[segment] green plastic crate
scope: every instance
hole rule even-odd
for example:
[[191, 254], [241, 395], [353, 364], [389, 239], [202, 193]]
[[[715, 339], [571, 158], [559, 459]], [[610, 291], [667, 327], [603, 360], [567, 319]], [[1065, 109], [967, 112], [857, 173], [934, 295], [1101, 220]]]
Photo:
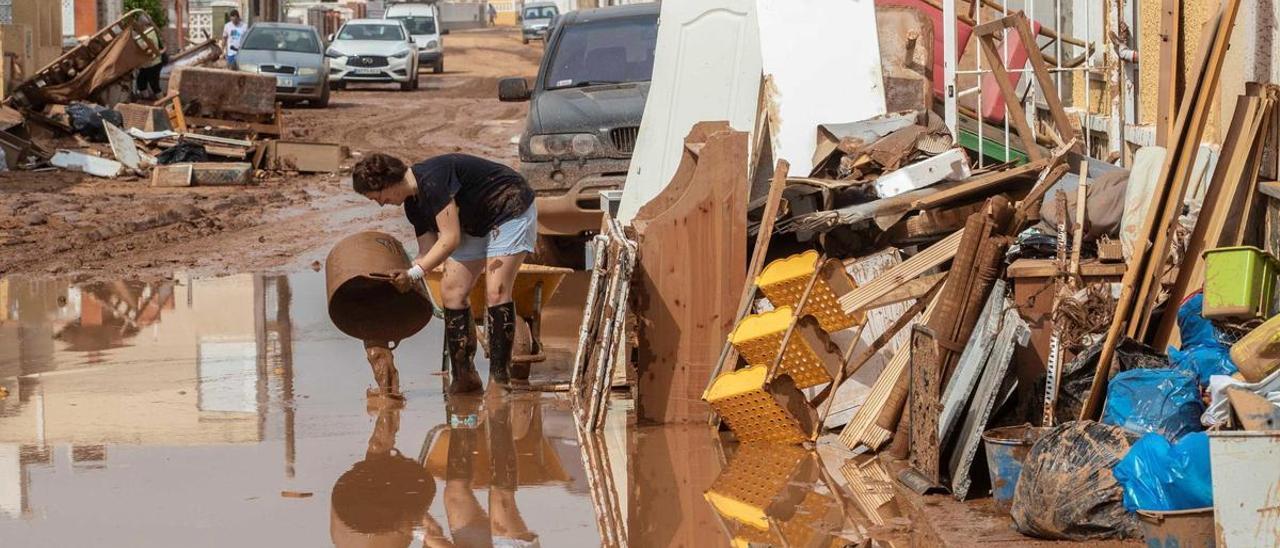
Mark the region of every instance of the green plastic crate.
[[1207, 318], [1264, 319], [1274, 314], [1276, 277], [1280, 270], [1280, 261], [1263, 250], [1250, 246], [1216, 248], [1204, 252], [1205, 268], [1204, 299], [1203, 316]]

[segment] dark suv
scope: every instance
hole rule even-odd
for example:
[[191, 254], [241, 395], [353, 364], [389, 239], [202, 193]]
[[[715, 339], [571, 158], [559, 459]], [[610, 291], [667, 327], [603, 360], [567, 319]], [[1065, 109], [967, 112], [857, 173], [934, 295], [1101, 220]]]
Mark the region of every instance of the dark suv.
[[540, 69], [532, 89], [524, 78], [504, 78], [499, 84], [499, 98], [503, 101], [531, 101], [526, 126], [519, 143], [520, 169], [536, 192], [540, 235], [559, 239], [557, 248], [599, 229], [601, 220], [599, 191], [619, 189], [625, 180], [644, 108], [652, 72], [660, 5], [653, 3], [575, 11], [562, 15], [549, 34]]

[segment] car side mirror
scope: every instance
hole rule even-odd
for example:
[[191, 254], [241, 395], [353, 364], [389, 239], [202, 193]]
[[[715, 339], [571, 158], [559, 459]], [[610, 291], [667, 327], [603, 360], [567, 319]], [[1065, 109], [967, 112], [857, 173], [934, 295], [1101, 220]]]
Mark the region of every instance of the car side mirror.
[[335, 34], [331, 34], [327, 35], [327, 42], [333, 42], [335, 38]]
[[498, 92], [499, 100], [503, 102], [519, 102], [528, 101], [531, 97], [531, 92], [526, 79], [521, 77], [502, 78], [498, 83], [499, 88]]

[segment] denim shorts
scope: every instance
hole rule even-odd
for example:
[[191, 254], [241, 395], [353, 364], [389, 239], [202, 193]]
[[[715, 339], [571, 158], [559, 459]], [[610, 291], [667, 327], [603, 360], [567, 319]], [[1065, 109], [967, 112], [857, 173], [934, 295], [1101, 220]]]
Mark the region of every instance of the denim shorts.
[[531, 204], [525, 212], [518, 216], [502, 223], [485, 236], [479, 237], [462, 234], [460, 245], [450, 257], [456, 261], [471, 261], [518, 254], [523, 252], [534, 253], [537, 231], [537, 214], [535, 206]]

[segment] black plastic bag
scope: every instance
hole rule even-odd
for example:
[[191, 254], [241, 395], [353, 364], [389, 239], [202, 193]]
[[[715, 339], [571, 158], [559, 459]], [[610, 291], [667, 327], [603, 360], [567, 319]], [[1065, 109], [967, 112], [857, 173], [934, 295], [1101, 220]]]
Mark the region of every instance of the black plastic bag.
[[1024, 462], [1013, 499], [1011, 513], [1015, 527], [1022, 534], [1045, 539], [1086, 540], [1141, 538], [1143, 533], [1135, 514], [1127, 512], [1123, 504], [1123, 490], [1112, 474], [1112, 469], [1125, 455], [1133, 442], [1131, 435], [1121, 428], [1092, 421], [1075, 421], [1062, 424], [1047, 433], [1033, 445]]
[[83, 136], [91, 142], [108, 142], [103, 120], [110, 122], [118, 127], [123, 126], [123, 117], [119, 112], [102, 106], [90, 103], [76, 102], [67, 106], [66, 111], [73, 132]]
[[207, 151], [203, 145], [186, 141], [179, 141], [176, 145], [160, 153], [157, 157], [157, 162], [161, 165], [166, 165], [178, 163], [187, 163], [204, 162], [208, 161]]

